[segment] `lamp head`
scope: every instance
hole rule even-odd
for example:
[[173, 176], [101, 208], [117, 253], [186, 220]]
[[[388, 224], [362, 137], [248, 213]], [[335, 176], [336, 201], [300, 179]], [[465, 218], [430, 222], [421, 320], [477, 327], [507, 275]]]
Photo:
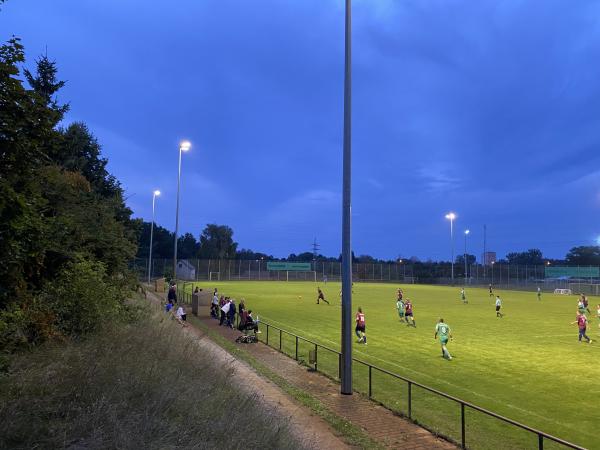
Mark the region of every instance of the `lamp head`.
[[466, 234], [464, 235], [468, 235], [470, 232], [470, 231], [468, 228], [467, 231], [466, 229], [464, 233]]
[[191, 142], [186, 140], [180, 142], [180, 150], [186, 152], [191, 149]]
[[162, 193], [158, 190], [156, 190], [153, 192], [154, 196], [158, 196]]
[[454, 220], [456, 218], [456, 214], [452, 212], [451, 212], [447, 214], [446, 214], [445, 218], [450, 220]]

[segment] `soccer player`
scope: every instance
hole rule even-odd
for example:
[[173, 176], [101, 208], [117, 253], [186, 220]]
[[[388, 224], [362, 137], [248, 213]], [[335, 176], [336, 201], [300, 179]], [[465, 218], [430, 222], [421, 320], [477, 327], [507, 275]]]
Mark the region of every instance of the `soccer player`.
[[461, 298], [464, 304], [468, 303], [467, 299], [466, 298], [465, 289], [466, 288], [462, 287], [460, 292], [461, 294]]
[[318, 293], [317, 304], [319, 304], [321, 300], [328, 304], [329, 306], [329, 302], [326, 300], [322, 291], [319, 286], [318, 288]]
[[500, 312], [502, 304], [501, 298], [498, 294], [496, 297], [495, 305], [496, 309], [496, 316], [502, 318], [503, 316], [504, 315]]
[[586, 308], [583, 301], [583, 294], [581, 294], [579, 299], [578, 300], [577, 308], [579, 313], [581, 314], [585, 314], [586, 310]]
[[396, 305], [396, 306], [400, 320], [403, 321], [404, 321], [405, 311], [405, 305], [402, 299], [398, 299]]
[[589, 303], [587, 297], [583, 294], [581, 294], [582, 300], [583, 305], [586, 311], [590, 314], [591, 314], [591, 311], [589, 309]]
[[356, 322], [355, 332], [358, 338], [359, 338], [358, 343], [362, 343], [367, 344], [367, 339], [365, 331], [365, 317], [361, 307], [359, 307], [355, 318]]
[[[407, 323], [407, 326], [411, 325], [416, 328], [416, 323], [414, 319], [413, 310], [413, 306], [410, 300], [411, 299], [407, 299], [405, 303], [405, 319]], [[410, 325], [409, 323], [409, 317], [411, 321]]]
[[489, 284], [489, 297], [493, 297], [494, 293], [493, 295], [493, 291], [492, 284]]
[[397, 291], [397, 300], [403, 300], [403, 290], [400, 288], [398, 288]]
[[440, 318], [438, 323], [437, 323], [435, 328], [434, 341], [439, 335], [442, 352], [442, 356], [448, 360], [452, 360], [452, 356], [448, 352], [446, 345], [449, 339], [452, 339], [451, 331], [449, 326], [445, 323], [443, 318]]
[[538, 285], [537, 290], [537, 297], [538, 301], [541, 301], [541, 289]]
[[586, 335], [587, 321], [587, 319], [585, 315], [578, 310], [577, 313], [576, 321], [571, 323], [572, 324], [577, 324], [579, 329], [579, 334], [578, 339], [580, 343], [582, 339], [582, 337], [586, 339], [588, 343], [592, 344], [592, 340]]

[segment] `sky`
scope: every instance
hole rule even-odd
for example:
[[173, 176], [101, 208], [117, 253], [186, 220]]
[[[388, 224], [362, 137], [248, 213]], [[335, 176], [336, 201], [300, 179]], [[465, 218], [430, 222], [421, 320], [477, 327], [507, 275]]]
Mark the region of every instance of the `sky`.
[[[156, 205], [156, 223], [174, 230], [179, 140], [190, 139], [193, 148], [182, 157], [180, 231], [199, 235], [207, 222], [230, 225], [239, 246], [279, 256], [309, 251], [315, 237], [323, 255], [338, 256], [341, 248], [341, 215], [344, 37], [344, 0], [179, 0], [175, 2], [150, 2], [138, 0], [7, 0], [0, 12], [0, 40], [19, 35], [27, 51], [27, 68], [44, 52], [58, 63], [60, 78], [68, 81], [58, 100], [72, 105], [65, 122], [85, 121], [101, 143], [111, 171], [122, 183], [135, 216], [152, 220], [152, 190], [162, 190]], [[352, 240], [354, 252], [387, 259], [416, 256], [422, 259], [449, 260], [453, 248], [446, 213], [454, 211], [454, 252], [464, 252], [464, 229], [470, 229], [466, 250], [480, 257], [483, 250], [483, 226], [487, 225], [487, 249], [499, 254], [539, 247], [547, 257], [560, 258], [574, 245], [592, 245], [600, 239], [600, 15], [600, 0], [353, 0]]]

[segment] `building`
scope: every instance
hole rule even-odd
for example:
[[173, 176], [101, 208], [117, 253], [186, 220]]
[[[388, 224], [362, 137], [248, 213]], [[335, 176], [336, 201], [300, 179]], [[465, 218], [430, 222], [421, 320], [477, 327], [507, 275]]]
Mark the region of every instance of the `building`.
[[490, 265], [496, 262], [496, 252], [486, 252], [483, 254], [482, 261], [484, 265]]
[[187, 260], [178, 260], [177, 265], [177, 279], [183, 280], [187, 280], [191, 281], [196, 279], [196, 270], [192, 264]]

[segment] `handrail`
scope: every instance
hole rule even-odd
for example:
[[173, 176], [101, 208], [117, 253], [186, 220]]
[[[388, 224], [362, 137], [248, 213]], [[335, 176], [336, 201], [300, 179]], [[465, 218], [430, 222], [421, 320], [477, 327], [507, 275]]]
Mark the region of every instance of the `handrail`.
[[[464, 408], [467, 407], [487, 415], [503, 422], [507, 423], [534, 434], [538, 435], [538, 446], [539, 450], [543, 450], [543, 440], [547, 439], [562, 445], [566, 447], [578, 450], [586, 450], [585, 448], [536, 429], [504, 416], [443, 392], [389, 371], [385, 369], [355, 358], [352, 360], [369, 368], [369, 397], [371, 397], [371, 375], [372, 369], [376, 370], [397, 379], [400, 379], [408, 384], [409, 401], [408, 415], [411, 419], [411, 386], [413, 385], [455, 402], [461, 406], [461, 447], [466, 449], [465, 440], [465, 421]], [[331, 348], [283, 329], [264, 321], [260, 322], [267, 327], [267, 346], [268, 344], [268, 330], [271, 328], [287, 334], [296, 338], [296, 360], [298, 354], [297, 341], [301, 340], [314, 345], [316, 350], [319, 347], [341, 356], [340, 352]]]

